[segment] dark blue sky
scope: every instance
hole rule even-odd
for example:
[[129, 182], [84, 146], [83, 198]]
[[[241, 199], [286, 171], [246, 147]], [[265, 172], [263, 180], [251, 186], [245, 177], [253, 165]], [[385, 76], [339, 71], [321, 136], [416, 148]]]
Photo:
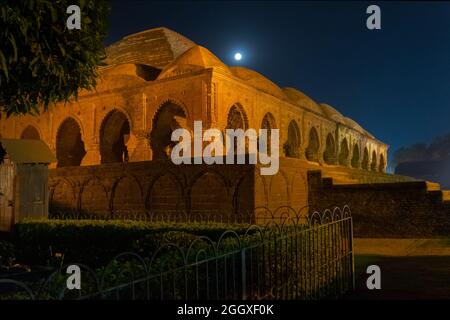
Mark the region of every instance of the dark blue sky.
[[[113, 1], [107, 45], [129, 34], [155, 27], [164, 26], [179, 32], [197, 43], [206, 47], [229, 65], [237, 64], [233, 59], [233, 54], [239, 50], [244, 57], [240, 64], [258, 71], [282, 87], [287, 86], [296, 87], [319, 102], [326, 102], [356, 121], [381, 140], [391, 145], [390, 154], [400, 147], [419, 142], [429, 142], [436, 136], [450, 132], [450, 3], [426, 2], [267, 2], [248, 1], [216, 2], [159, 2], [130, 0], [126, 1]], [[371, 4], [379, 4], [382, 14], [382, 30], [371, 31], [366, 28], [366, 7]]]

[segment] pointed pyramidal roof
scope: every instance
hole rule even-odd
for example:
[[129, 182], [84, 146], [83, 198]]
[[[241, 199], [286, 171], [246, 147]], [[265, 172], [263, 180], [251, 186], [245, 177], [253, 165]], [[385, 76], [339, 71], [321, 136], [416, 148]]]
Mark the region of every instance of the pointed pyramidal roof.
[[160, 27], [133, 34], [126, 37], [111, 45], [106, 48], [106, 64], [111, 65], [130, 63], [142, 64], [161, 69], [173, 61], [182, 54], [194, 46], [194, 42], [172, 30], [162, 27]]

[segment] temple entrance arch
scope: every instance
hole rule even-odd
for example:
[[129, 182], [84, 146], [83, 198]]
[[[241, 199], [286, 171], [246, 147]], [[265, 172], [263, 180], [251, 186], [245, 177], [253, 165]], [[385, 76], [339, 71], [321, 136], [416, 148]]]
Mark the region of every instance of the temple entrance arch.
[[299, 151], [301, 141], [300, 132], [299, 128], [296, 121], [295, 120], [291, 120], [288, 127], [288, 138], [286, 143], [285, 144], [285, 151], [286, 157], [288, 157], [299, 158], [300, 156], [300, 149]]
[[59, 127], [56, 139], [56, 145], [57, 167], [74, 166], [79, 166], [82, 160], [86, 153], [85, 147], [81, 135], [81, 130], [79, 124], [74, 118], [70, 117], [64, 120]]
[[385, 164], [385, 159], [383, 154], [380, 154], [379, 170], [379, 172], [384, 172], [386, 163]]
[[343, 166], [347, 166], [348, 165], [349, 155], [349, 148], [348, 143], [346, 138], [344, 138], [341, 143], [340, 147], [339, 158], [339, 164]]
[[171, 136], [173, 131], [179, 128], [186, 128], [186, 120], [187, 116], [183, 108], [179, 105], [170, 101], [163, 104], [158, 110], [152, 122], [152, 129], [150, 135], [150, 143], [153, 153], [153, 160], [164, 159], [170, 159], [171, 150], [177, 142], [171, 141]]
[[248, 119], [246, 114], [242, 106], [238, 104], [235, 104], [229, 109], [227, 117], [227, 122], [226, 129], [235, 129], [233, 130], [240, 129], [247, 130], [248, 126]]
[[101, 125], [100, 132], [100, 147], [101, 163], [105, 163], [126, 162], [128, 159], [128, 150], [126, 145], [130, 136], [130, 124], [126, 115], [122, 112], [118, 110], [114, 110], [106, 115]]
[[319, 153], [318, 155], [320, 145], [319, 141], [319, 137], [317, 131], [313, 126], [310, 130], [309, 137], [309, 141], [308, 146], [305, 151], [305, 155], [307, 160], [317, 162], [319, 161]]
[[40, 136], [39, 132], [34, 126], [30, 125], [28, 125], [22, 132], [20, 138], [23, 139], [40, 140]]
[[[234, 139], [234, 149], [233, 147], [234, 154], [238, 154], [237, 140], [234, 136], [226, 134], [226, 129], [232, 129], [234, 130], [241, 129], [245, 131], [249, 128], [248, 122], [248, 118], [243, 107], [239, 104], [234, 104], [229, 110], [227, 116], [227, 123], [225, 128], [225, 139]], [[248, 139], [245, 139], [245, 153], [247, 153], [249, 149]], [[232, 150], [226, 150], [227, 153]]]
[[369, 153], [367, 147], [365, 147], [364, 150], [363, 158], [362, 163], [362, 169], [367, 170], [369, 169]]
[[[266, 145], [267, 143], [266, 151], [267, 149], [267, 154], [271, 155], [271, 130], [277, 128], [275, 119], [273, 115], [269, 112], [264, 115], [264, 116], [261, 123], [261, 129], [263, 129], [267, 130], [267, 138]], [[259, 142], [258, 144], [258, 149], [259, 147]]]
[[261, 123], [261, 128], [263, 129], [267, 129], [269, 135], [270, 130], [276, 128], [276, 122], [274, 116], [269, 112], [264, 115], [264, 116]]
[[326, 148], [323, 156], [326, 164], [336, 164], [336, 148], [335, 141], [331, 133], [327, 135], [326, 144]]
[[371, 166], [371, 170], [374, 171], [378, 170], [377, 169], [377, 157], [375, 149], [372, 154]]
[[359, 148], [358, 144], [355, 144], [353, 150], [352, 155], [351, 166], [354, 168], [359, 168], [360, 154]]

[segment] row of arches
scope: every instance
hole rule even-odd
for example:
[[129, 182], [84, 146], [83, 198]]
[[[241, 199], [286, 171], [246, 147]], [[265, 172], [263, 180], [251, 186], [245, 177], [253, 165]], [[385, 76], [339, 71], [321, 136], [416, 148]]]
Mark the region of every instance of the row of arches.
[[[99, 146], [101, 163], [106, 163], [123, 162], [128, 160], [128, 152], [127, 145], [130, 135], [130, 124], [128, 118], [123, 112], [116, 110], [112, 110], [104, 119], [100, 127], [100, 142]], [[86, 153], [85, 145], [82, 139], [82, 134], [80, 124], [72, 117], [68, 117], [63, 121], [58, 129], [56, 137], [56, 154], [58, 162], [56, 167], [76, 166], [80, 165]]]
[[[128, 160], [128, 152], [127, 145], [130, 135], [130, 122], [126, 115], [121, 111], [114, 109], [105, 116], [100, 128], [100, 142], [99, 146], [100, 150], [101, 163], [107, 163], [122, 162]], [[82, 137], [82, 131], [80, 123], [73, 117], [70, 116], [63, 120], [57, 130], [55, 148], [56, 146], [57, 167], [76, 166], [80, 165], [86, 153], [85, 144]], [[41, 135], [36, 127], [32, 125], [27, 125], [20, 135], [20, 139], [33, 139], [37, 140], [41, 139]]]
[[[326, 164], [334, 165], [349, 166], [353, 168], [359, 168], [365, 170], [377, 171], [384, 172], [386, 163], [384, 155], [381, 152], [378, 158], [377, 153], [374, 149], [371, 156], [369, 156], [369, 151], [368, 146], [364, 148], [363, 154], [361, 159], [360, 147], [358, 143], [354, 143], [352, 150], [350, 150], [347, 138], [344, 138], [340, 143], [339, 149], [338, 150], [333, 136], [331, 133], [327, 135], [325, 149], [323, 155], [323, 159]], [[316, 128], [311, 128], [309, 138], [308, 146], [306, 150], [306, 160], [317, 162], [320, 156], [319, 152], [320, 148], [320, 141]]]
[[223, 216], [253, 212], [255, 208], [255, 202], [254, 197], [263, 197], [255, 201], [261, 205], [273, 209], [283, 206], [303, 207], [307, 202], [307, 192], [305, 176], [297, 172], [288, 178], [281, 173], [267, 179], [251, 174], [246, 174], [239, 179], [232, 182], [220, 173], [213, 170], [206, 170], [199, 174], [186, 185], [183, 184], [184, 178], [168, 172], [151, 177], [138, 177], [133, 174], [116, 177], [114, 182], [110, 185], [106, 183], [109, 179], [103, 179], [97, 176], [92, 176], [83, 183], [77, 182], [78, 177], [69, 177], [52, 179], [50, 197], [50, 210], [52, 214], [67, 213], [78, 213], [97, 216], [126, 215], [139, 213], [143, 215], [156, 214], [167, 214], [181, 212], [217, 214]]
[[[351, 151], [346, 137], [341, 141], [339, 146], [336, 145], [335, 138], [331, 133], [326, 136], [323, 154], [321, 154], [321, 142], [318, 132], [314, 126], [310, 129], [306, 147], [302, 150], [302, 139], [300, 127], [296, 120], [292, 119], [288, 124], [286, 139], [282, 145], [285, 157], [304, 158], [310, 161], [317, 162], [323, 161], [328, 164], [335, 164], [375, 171], [384, 171], [385, 161], [383, 153], [378, 158], [375, 150], [369, 157], [369, 151], [365, 148], [361, 157], [358, 143], [354, 145]], [[125, 113], [117, 109], [113, 109], [104, 118], [100, 126], [99, 135], [99, 143], [100, 163], [127, 162], [129, 155], [129, 144], [131, 128], [130, 121]], [[152, 128], [148, 137], [154, 160], [163, 159], [169, 159], [171, 150], [175, 144], [171, 139], [171, 135], [174, 130], [187, 127], [187, 112], [181, 105], [168, 100], [157, 111], [152, 121]], [[82, 135], [81, 125], [75, 118], [68, 116], [60, 125], [57, 131], [55, 147], [58, 162], [56, 167], [79, 166], [86, 154], [86, 148]], [[239, 104], [233, 104], [227, 114], [225, 129], [249, 129], [249, 120], [243, 107]], [[263, 117], [260, 124], [260, 129], [267, 129], [269, 138], [267, 145], [269, 154], [271, 145], [270, 134], [272, 129], [278, 128], [275, 118], [272, 113], [268, 112]], [[38, 129], [29, 124], [22, 132], [21, 139], [39, 139], [40, 135]]]
[[[385, 166], [385, 159], [382, 153], [378, 158], [375, 149], [369, 158], [369, 150], [365, 146], [362, 159], [358, 143], [354, 144], [353, 149], [350, 150], [348, 141], [345, 137], [340, 143], [339, 149], [337, 148], [333, 134], [328, 134], [325, 141], [325, 149], [322, 156], [319, 151], [321, 145], [319, 135], [316, 128], [312, 127], [309, 132], [308, 143], [304, 152], [304, 156], [308, 161], [319, 162], [321, 158], [327, 164], [335, 164], [368, 170], [384, 172]], [[285, 157], [302, 158], [301, 149], [301, 135], [299, 126], [296, 120], [290, 120], [287, 132], [287, 138], [283, 146]], [[246, 114], [241, 105], [233, 105], [228, 112], [226, 128], [247, 130], [248, 126], [248, 122]], [[277, 127], [274, 116], [269, 112], [264, 115], [261, 124], [261, 128], [270, 130]]]
[[[127, 162], [129, 157], [129, 150], [128, 143], [130, 139], [131, 127], [130, 121], [125, 113], [117, 109], [113, 109], [104, 118], [100, 126], [99, 135], [99, 143], [100, 163], [104, 164], [108, 163]], [[169, 102], [164, 104], [158, 111], [155, 116], [151, 132], [149, 137], [154, 159], [168, 158], [168, 150], [175, 143], [171, 141], [171, 135], [172, 131], [184, 125], [186, 118], [186, 114], [182, 108], [176, 104]], [[75, 166], [79, 166], [87, 152], [83, 139], [81, 123], [73, 117], [69, 116], [61, 122], [57, 130], [55, 144], [57, 160], [57, 167]], [[41, 139], [39, 132], [33, 125], [29, 125], [22, 132], [21, 139]]]

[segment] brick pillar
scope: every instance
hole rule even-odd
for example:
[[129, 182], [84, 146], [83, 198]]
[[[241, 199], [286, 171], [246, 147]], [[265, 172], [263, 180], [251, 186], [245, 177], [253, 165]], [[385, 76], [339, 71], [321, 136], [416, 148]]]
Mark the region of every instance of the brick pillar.
[[138, 131], [130, 135], [130, 139], [127, 145], [128, 150], [129, 154], [129, 161], [135, 162], [140, 161], [147, 161], [152, 160], [152, 152], [147, 135], [146, 131]]
[[101, 163], [101, 157], [99, 149], [99, 145], [96, 143], [85, 143], [85, 147], [86, 153], [82, 160], [81, 164], [82, 166], [91, 165], [96, 165]]

